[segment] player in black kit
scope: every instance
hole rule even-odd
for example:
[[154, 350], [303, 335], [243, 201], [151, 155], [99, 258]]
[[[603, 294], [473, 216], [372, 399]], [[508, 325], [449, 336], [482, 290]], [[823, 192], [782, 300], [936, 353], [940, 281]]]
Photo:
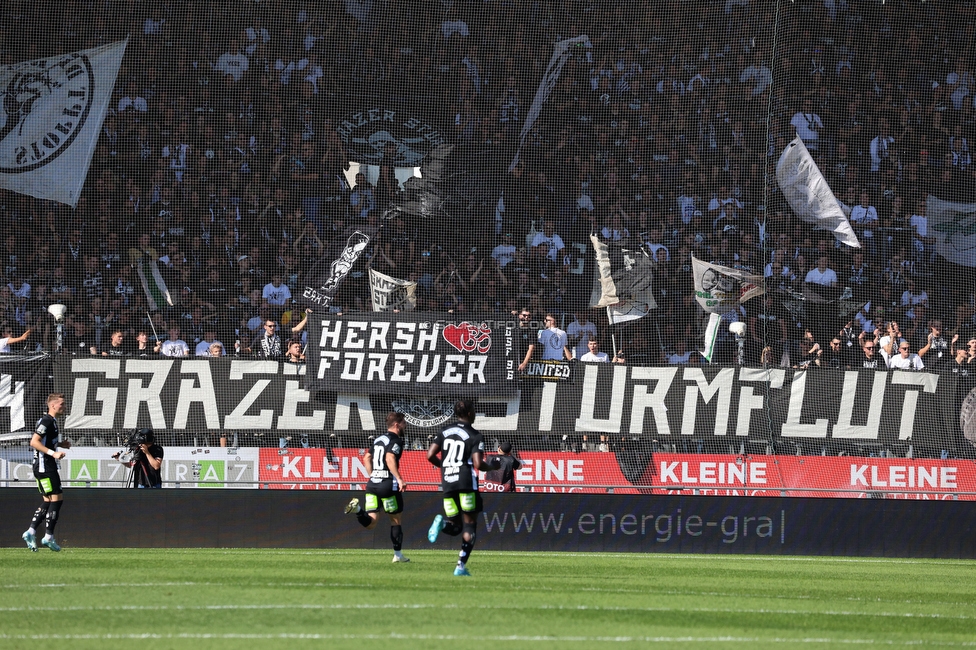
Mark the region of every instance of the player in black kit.
[[[33, 473], [43, 500], [42, 506], [37, 509], [31, 521], [30, 528], [21, 535], [29, 549], [35, 553], [38, 549], [36, 539], [36, 531], [41, 522], [45, 522], [45, 535], [40, 543], [56, 552], [61, 550], [53, 535], [63, 497], [57, 461], [65, 456], [65, 451], [58, 451], [59, 441], [59, 429], [56, 417], [64, 412], [64, 395], [51, 393], [47, 399], [48, 412], [39, 418], [29, 445], [33, 450]], [[70, 442], [64, 441], [59, 445], [65, 448], [70, 448]]]
[[443, 501], [446, 518], [438, 513], [428, 532], [429, 542], [435, 543], [441, 531], [453, 536], [462, 535], [462, 544], [457, 565], [454, 576], [471, 576], [466, 565], [475, 544], [477, 524], [476, 514], [482, 511], [483, 506], [478, 484], [478, 470], [490, 471], [501, 468], [496, 458], [490, 463], [484, 460], [484, 443], [481, 435], [472, 425], [475, 418], [475, 404], [469, 400], [459, 400], [453, 409], [458, 422], [446, 425], [430, 445], [427, 454], [428, 461], [441, 468]]
[[353, 498], [345, 508], [345, 514], [356, 514], [358, 522], [366, 529], [372, 529], [377, 524], [380, 505], [390, 518], [391, 526], [391, 539], [394, 551], [393, 563], [411, 561], [401, 553], [403, 535], [401, 525], [401, 514], [403, 510], [402, 493], [406, 485], [399, 471], [399, 461], [403, 451], [403, 443], [401, 435], [405, 429], [405, 417], [399, 412], [390, 412], [386, 418], [387, 432], [375, 438], [372, 449], [365, 452], [364, 463], [372, 472], [365, 491], [365, 509], [361, 507], [359, 498]]

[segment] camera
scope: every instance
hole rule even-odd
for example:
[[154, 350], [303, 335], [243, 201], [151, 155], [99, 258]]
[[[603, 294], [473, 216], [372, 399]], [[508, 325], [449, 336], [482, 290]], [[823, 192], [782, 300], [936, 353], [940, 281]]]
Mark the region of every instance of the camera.
[[124, 445], [133, 453], [139, 452], [143, 444], [152, 445], [155, 441], [153, 431], [147, 427], [129, 432], [125, 439]]

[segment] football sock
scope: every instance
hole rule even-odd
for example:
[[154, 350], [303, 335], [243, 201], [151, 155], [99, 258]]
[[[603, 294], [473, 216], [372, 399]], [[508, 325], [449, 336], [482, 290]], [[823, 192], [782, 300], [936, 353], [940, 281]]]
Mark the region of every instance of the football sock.
[[465, 523], [463, 526], [464, 537], [467, 538], [462, 540], [461, 550], [459, 554], [458, 567], [463, 568], [469, 559], [475, 545], [476, 537], [476, 524]]
[[448, 519], [444, 519], [442, 526], [442, 531], [446, 534], [450, 536], [456, 536], [461, 533], [462, 528], [455, 521]]
[[44, 519], [48, 509], [49, 502], [44, 502], [35, 512], [32, 518], [29, 530], [30, 534], [35, 534], [37, 528]]
[[402, 546], [402, 541], [403, 537], [402, 528], [400, 525], [392, 525], [390, 531], [391, 540], [393, 544], [393, 548], [395, 552], [400, 553]]
[[466, 541], [462, 543], [457, 566], [463, 568], [468, 560], [470, 559], [470, 555], [473, 550], [474, 546], [474, 541]]
[[372, 523], [372, 519], [364, 510], [360, 509], [356, 514], [357, 519], [360, 524], [364, 527], [369, 527]]
[[57, 523], [58, 514], [63, 502], [61, 501], [49, 502], [48, 510], [45, 519], [46, 531], [45, 538], [53, 537], [54, 529]]

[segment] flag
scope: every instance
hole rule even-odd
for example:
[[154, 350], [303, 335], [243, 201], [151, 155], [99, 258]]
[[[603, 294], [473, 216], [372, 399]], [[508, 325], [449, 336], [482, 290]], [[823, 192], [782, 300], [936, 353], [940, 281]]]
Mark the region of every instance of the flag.
[[0, 92], [3, 96], [0, 111], [0, 186], [15, 192], [75, 206], [82, 190], [110, 100], [126, 46], [127, 40], [92, 49], [7, 65], [0, 68]]
[[785, 149], [777, 164], [776, 171], [777, 180], [785, 198], [798, 217], [803, 221], [833, 232], [836, 239], [849, 246], [859, 248], [859, 243], [841, 205], [831, 190], [822, 174], [800, 138], [796, 137]]
[[369, 273], [371, 298], [373, 311], [411, 311], [416, 309], [417, 303], [416, 289], [418, 283], [392, 277], [370, 268]]
[[705, 312], [721, 314], [731, 310], [748, 300], [765, 292], [762, 276], [750, 274], [740, 270], [719, 265], [707, 263], [692, 257], [692, 264], [696, 299]]
[[476, 147], [464, 147], [442, 144], [431, 149], [422, 160], [420, 166], [420, 176], [414, 176], [403, 182], [404, 192], [400, 194], [385, 207], [383, 217], [387, 219], [404, 216], [438, 219], [447, 222], [461, 222], [473, 211], [489, 210], [494, 206], [498, 196], [494, 171], [491, 167], [491, 156], [485, 151]]
[[711, 363], [715, 350], [716, 345], [718, 338], [719, 328], [722, 318], [720, 314], [716, 313], [710, 313], [708, 322], [706, 326], [705, 337], [705, 349], [700, 352], [707, 363]]
[[157, 264], [158, 254], [153, 248], [142, 249], [138, 247], [129, 248], [128, 254], [130, 263], [135, 272], [145, 296], [150, 311], [157, 311], [166, 306], [174, 306], [170, 292], [160, 271]]
[[333, 244], [327, 252], [315, 262], [305, 277], [305, 286], [300, 295], [300, 301], [313, 308], [328, 309], [338, 292], [339, 288], [367, 247], [375, 233], [375, 228], [363, 225], [349, 227]]
[[976, 204], [971, 203], [965, 204], [942, 200], [930, 194], [927, 199], [926, 210], [928, 235], [935, 239], [934, 250], [949, 262], [969, 267], [976, 267]]
[[572, 54], [575, 48], [592, 48], [587, 35], [583, 34], [579, 36], [557, 42], [545, 74], [536, 93], [532, 104], [526, 114], [514, 157], [508, 169], [509, 172], [513, 171], [519, 162], [521, 149], [527, 136], [539, 115], [541, 114], [542, 108], [557, 83], [563, 67]]
[[643, 248], [633, 249], [602, 241], [595, 235], [590, 234], [590, 238], [595, 251], [596, 265], [596, 280], [589, 307], [606, 307], [608, 318], [611, 324], [617, 324], [641, 318], [657, 307], [652, 291], [653, 272], [655, 263], [647, 250]]

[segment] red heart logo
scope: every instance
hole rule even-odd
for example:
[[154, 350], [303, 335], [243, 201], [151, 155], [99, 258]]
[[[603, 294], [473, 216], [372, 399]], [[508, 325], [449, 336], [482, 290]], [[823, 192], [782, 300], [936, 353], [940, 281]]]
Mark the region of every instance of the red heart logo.
[[453, 347], [460, 352], [467, 353], [477, 350], [480, 354], [486, 354], [491, 346], [491, 330], [485, 323], [478, 326], [465, 322], [456, 325], [452, 323], [446, 326], [442, 331], [443, 338]]

